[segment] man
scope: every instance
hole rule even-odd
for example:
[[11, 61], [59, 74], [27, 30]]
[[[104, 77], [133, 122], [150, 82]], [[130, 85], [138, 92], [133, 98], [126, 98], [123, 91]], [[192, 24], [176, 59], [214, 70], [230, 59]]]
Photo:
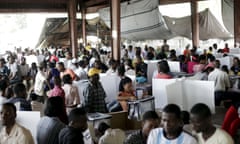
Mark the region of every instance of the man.
[[149, 111], [145, 113], [144, 112], [142, 123], [142, 129], [134, 133], [129, 135], [125, 142], [125, 144], [145, 144], [147, 143], [147, 139], [151, 130], [158, 127], [159, 125], [159, 119], [160, 121], [158, 114], [154, 111]]
[[212, 123], [212, 115], [210, 110], [208, 106], [202, 103], [200, 103], [193, 106], [190, 112], [191, 114], [191, 121], [193, 125], [193, 129], [197, 132], [198, 143], [201, 144], [234, 144], [233, 140], [229, 134], [223, 130], [215, 127]]
[[15, 58], [13, 56], [9, 56], [8, 59], [8, 61], [7, 66], [10, 71], [9, 76], [10, 83], [13, 84], [21, 81], [20, 73], [19, 68], [16, 62], [15, 63]]
[[167, 41], [168, 40], [164, 39], [162, 47], [162, 48], [167, 54], [169, 51], [169, 44], [168, 46]]
[[36, 75], [35, 79], [34, 90], [35, 94], [39, 95], [38, 96], [38, 98], [41, 102], [45, 102], [44, 101], [46, 94], [44, 88], [45, 85], [47, 85], [50, 90], [51, 87], [47, 79], [47, 77], [45, 73], [44, 72], [46, 68], [45, 69], [44, 63], [40, 63], [39, 65], [39, 69]]
[[57, 65], [57, 69], [58, 69], [60, 73], [60, 77], [63, 78], [64, 75], [69, 74], [71, 76], [72, 80], [79, 80], [78, 76], [75, 74], [73, 70], [68, 68], [69, 69], [66, 69], [63, 62], [59, 62]]
[[19, 66], [19, 70], [21, 75], [22, 80], [25, 81], [26, 81], [27, 86], [27, 90], [29, 90], [31, 85], [30, 84], [30, 80], [29, 73], [30, 69], [28, 64], [26, 62], [26, 58], [25, 57], [21, 57], [21, 62]]
[[183, 124], [183, 122], [181, 118], [181, 112], [180, 107], [174, 104], [169, 104], [163, 108], [162, 119], [161, 121], [162, 123], [163, 128], [158, 128], [151, 131], [149, 136], [148, 139], [147, 144], [190, 144], [197, 144], [197, 141], [190, 135], [182, 130]]
[[103, 88], [101, 83], [99, 81], [99, 76], [100, 70], [95, 68], [91, 68], [88, 73], [89, 81], [87, 85], [84, 89], [83, 91], [84, 101], [84, 105], [87, 112], [90, 113], [98, 112], [105, 113], [107, 112], [105, 100], [106, 96], [106, 94]]
[[222, 100], [227, 99], [231, 99], [230, 97], [228, 98], [226, 94], [227, 94], [228, 87], [229, 89], [230, 87], [230, 81], [227, 73], [224, 72], [218, 68], [209, 67], [207, 70], [209, 74], [208, 77], [208, 81], [214, 81], [215, 86], [214, 91], [215, 89], [215, 105], [218, 106], [219, 106]]
[[98, 132], [99, 132], [101, 137], [100, 138], [98, 144], [123, 144], [124, 141], [126, 136], [125, 135], [124, 131], [123, 131], [119, 129], [111, 129], [110, 126], [103, 122], [99, 124], [98, 128]]
[[15, 85], [13, 89], [14, 95], [14, 97], [12, 97], [7, 101], [10, 103], [12, 103], [16, 105], [18, 110], [23, 111], [32, 111], [30, 102], [26, 100], [27, 96], [26, 88], [24, 84], [23, 83], [19, 83]]
[[84, 144], [83, 135], [82, 133], [86, 130], [88, 126], [87, 124], [87, 120], [86, 111], [82, 108], [74, 108], [70, 113], [68, 119], [69, 117], [69, 125], [60, 131], [59, 136], [59, 144]]
[[34, 144], [34, 141], [30, 131], [17, 123], [15, 120], [17, 115], [16, 112], [16, 108], [14, 104], [10, 103], [4, 103], [2, 106], [1, 115], [2, 125], [4, 126], [1, 131], [0, 134], [1, 140], [0, 138], [0, 143], [3, 144]]
[[63, 81], [64, 85], [62, 87], [65, 93], [65, 102], [67, 110], [67, 114], [68, 113], [74, 108], [77, 107], [78, 104], [80, 104], [80, 98], [77, 86], [75, 86], [72, 84], [72, 80], [70, 75], [64, 75], [63, 77]]

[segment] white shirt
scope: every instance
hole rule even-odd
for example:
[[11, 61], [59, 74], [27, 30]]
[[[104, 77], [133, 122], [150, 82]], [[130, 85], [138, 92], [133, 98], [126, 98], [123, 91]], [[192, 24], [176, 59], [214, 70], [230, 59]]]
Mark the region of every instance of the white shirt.
[[185, 132], [182, 132], [177, 138], [170, 140], [166, 138], [165, 137], [163, 133], [163, 128], [156, 128], [158, 129], [153, 129], [150, 133], [148, 137], [147, 144], [197, 144], [197, 142], [194, 137], [193, 137]]
[[75, 71], [76, 75], [81, 79], [79, 80], [84, 80], [88, 79], [88, 76], [86, 71], [84, 71], [86, 70], [81, 67], [80, 67]]
[[[64, 86], [62, 87], [65, 93], [65, 104], [67, 105], [80, 104], [80, 97], [78, 92], [78, 88], [77, 87], [70, 84], [64, 84]], [[67, 109], [68, 114], [71, 110], [71, 108], [67, 108]]]
[[200, 144], [234, 144], [232, 137], [226, 132], [224, 130], [217, 128], [214, 134], [205, 141], [204, 140], [202, 137], [202, 133], [197, 134], [198, 142]]
[[13, 73], [13, 74], [17, 72], [18, 68], [17, 70], [17, 63], [15, 62], [11, 64], [9, 63], [8, 62], [7, 66], [11, 73]]
[[117, 70], [114, 70], [111, 68], [107, 70], [106, 75], [116, 75], [117, 77]]
[[215, 91], [225, 91], [227, 90], [225, 89], [230, 87], [230, 81], [228, 75], [228, 74], [217, 68], [215, 68], [208, 76], [208, 81], [214, 81], [215, 83]]
[[34, 144], [34, 142], [31, 132], [27, 129], [20, 125], [16, 123], [15, 123], [9, 135], [8, 133], [7, 135], [6, 131], [6, 127], [3, 127], [0, 133], [0, 138], [1, 136], [0, 143], [1, 144]]
[[27, 64], [23, 65], [19, 65], [19, 69], [20, 69], [21, 76], [27, 76], [30, 69], [29, 70], [29, 65]]
[[44, 55], [40, 54], [37, 56], [38, 64], [37, 62], [38, 65], [44, 61], [45, 57]]
[[126, 137], [124, 132], [122, 130], [118, 129], [112, 129], [110, 128], [106, 130], [104, 134], [99, 140], [99, 144], [123, 144]]
[[47, 79], [43, 73], [44, 72], [38, 71], [35, 79], [34, 91], [37, 95], [42, 96], [44, 95], [44, 83], [46, 79]]

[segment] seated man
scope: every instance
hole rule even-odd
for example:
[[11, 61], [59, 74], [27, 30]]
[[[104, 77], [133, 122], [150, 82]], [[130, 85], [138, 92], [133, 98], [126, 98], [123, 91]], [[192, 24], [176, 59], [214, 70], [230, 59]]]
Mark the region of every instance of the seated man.
[[149, 134], [152, 129], [159, 127], [159, 122], [160, 118], [159, 117], [155, 111], [149, 111], [145, 113], [144, 112], [142, 123], [142, 129], [134, 133], [129, 135], [127, 139], [125, 140], [125, 144], [145, 144], [147, 143], [147, 139]]
[[68, 119], [69, 117], [69, 122], [68, 126], [62, 129], [59, 134], [59, 144], [84, 144], [84, 140], [83, 135], [82, 133], [86, 130], [88, 126], [87, 125], [87, 118], [85, 110], [82, 108], [74, 108], [70, 113]]
[[182, 130], [183, 122], [181, 118], [181, 112], [180, 107], [174, 104], [169, 104], [163, 108], [162, 117], [161, 121], [162, 123], [163, 128], [158, 128], [151, 131], [147, 141], [147, 144], [163, 144], [167, 143], [176, 144], [197, 144], [197, 142], [194, 137], [193, 137], [187, 133]]
[[210, 110], [208, 106], [204, 104], [200, 103], [193, 106], [190, 112], [191, 114], [191, 121], [193, 125], [193, 129], [197, 132], [197, 136], [198, 142], [200, 144], [234, 144], [232, 137], [226, 132], [223, 130], [215, 127], [212, 123], [211, 117], [212, 115]]
[[2, 106], [1, 115], [2, 125], [4, 126], [1, 131], [0, 134], [1, 140], [0, 138], [0, 143], [3, 144], [34, 144], [34, 141], [30, 131], [17, 123], [15, 120], [16, 118], [16, 108], [14, 104], [10, 103], [4, 103]]
[[17, 106], [17, 110], [24, 111], [32, 111], [31, 105], [29, 101], [26, 100], [27, 96], [26, 88], [24, 84], [23, 83], [19, 83], [15, 85], [13, 89], [14, 95], [14, 97], [12, 97], [7, 101], [14, 104]]
[[125, 135], [124, 131], [123, 131], [119, 129], [111, 129], [110, 126], [103, 122], [99, 124], [98, 128], [98, 132], [99, 132], [101, 136], [99, 140], [98, 144], [123, 144], [123, 143], [125, 139]]

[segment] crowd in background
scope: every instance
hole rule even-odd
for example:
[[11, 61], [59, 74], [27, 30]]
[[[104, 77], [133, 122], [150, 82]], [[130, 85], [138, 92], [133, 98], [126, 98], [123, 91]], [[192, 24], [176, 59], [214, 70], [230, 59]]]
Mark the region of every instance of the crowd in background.
[[[69, 48], [59, 48], [53, 47], [39, 50], [21, 49], [17, 49], [16, 52], [7, 52], [1, 56], [0, 63], [0, 104], [4, 104], [0, 116], [5, 117], [4, 112], [12, 114], [10, 124], [3, 124], [7, 128], [11, 127], [8, 132], [2, 131], [0, 134], [8, 136], [11, 131], [13, 124], [18, 130], [20, 126], [15, 125], [16, 110], [25, 111], [41, 111], [42, 117], [37, 128], [37, 142], [41, 144], [50, 143], [61, 143], [65, 144], [76, 139], [80, 143], [84, 143], [84, 138], [81, 133], [87, 129], [86, 122], [87, 120], [86, 113], [90, 113], [99, 112], [103, 113], [119, 111], [128, 111], [127, 101], [137, 99], [132, 79], [127, 76], [132, 75], [136, 75], [136, 84], [142, 84], [147, 83], [148, 77], [147, 72], [148, 66], [145, 60], [160, 60], [157, 64], [158, 68], [152, 78], [169, 79], [177, 77], [169, 68], [168, 61], [179, 61], [181, 72], [191, 74], [193, 79], [215, 81], [215, 105], [219, 106], [222, 101], [229, 100], [235, 104], [239, 99], [237, 91], [230, 91], [234, 86], [239, 90], [240, 84], [231, 81], [230, 76], [239, 75], [240, 71], [240, 61], [238, 57], [233, 57], [233, 64], [230, 69], [224, 65], [221, 66], [220, 61], [216, 59], [216, 55], [228, 56], [229, 50], [227, 43], [223, 49], [219, 49], [215, 43], [200, 54], [196, 47], [191, 48], [188, 44], [181, 55], [176, 55], [176, 51], [168, 45], [166, 39], [163, 44], [158, 50], [146, 45], [143, 49], [140, 47], [134, 47], [130, 44], [128, 47], [122, 46], [121, 53], [121, 58], [118, 62], [111, 57], [111, 52], [89, 48], [80, 47], [78, 51], [77, 57], [73, 56]], [[140, 139], [140, 143], [145, 143], [152, 144], [158, 142], [176, 142], [193, 144], [198, 142], [192, 136], [182, 131], [183, 126], [182, 119], [180, 115], [181, 109], [176, 105], [170, 104], [163, 109], [162, 120], [163, 128], [159, 128], [159, 117], [153, 112], [146, 113], [143, 117], [143, 129], [131, 137], [127, 138], [125, 143], [131, 144]], [[222, 143], [227, 144], [233, 143], [231, 138], [223, 131], [214, 127], [210, 121], [211, 113], [208, 107], [200, 104], [192, 108], [191, 112], [193, 116], [192, 120], [195, 125], [194, 129], [202, 134], [197, 136], [200, 144], [207, 140], [212, 144], [218, 137], [223, 136]], [[100, 81], [99, 73], [104, 73], [107, 75], [115, 75], [120, 77], [119, 89], [119, 93], [116, 100], [108, 103], [105, 100], [106, 94]], [[99, 132], [101, 136], [106, 135], [113, 132], [107, 124], [99, 125]], [[82, 92], [84, 100], [80, 99], [78, 87], [73, 83], [77, 81], [84, 81], [86, 85]], [[32, 143], [31, 140], [21, 139], [23, 143]], [[98, 142], [104, 144], [104, 138], [100, 138]], [[199, 128], [205, 124], [209, 127]], [[227, 131], [229, 132], [228, 128], [222, 127]], [[149, 95], [144, 93], [143, 97]], [[43, 106], [44, 102], [46, 105], [45, 109]], [[230, 123], [226, 119], [225, 123]], [[204, 118], [206, 121], [199, 120]]]

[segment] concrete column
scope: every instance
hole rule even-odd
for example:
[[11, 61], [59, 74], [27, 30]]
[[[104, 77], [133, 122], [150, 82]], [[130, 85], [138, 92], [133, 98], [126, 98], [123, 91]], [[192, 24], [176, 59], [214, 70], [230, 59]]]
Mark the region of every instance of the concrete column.
[[198, 7], [198, 1], [194, 0], [191, 0], [191, 14], [192, 30], [192, 42], [193, 46], [197, 46], [198, 48], [199, 44], [199, 22]]
[[86, 28], [86, 9], [85, 8], [81, 8], [82, 22], [82, 33], [83, 45], [86, 46], [87, 44]]
[[77, 57], [77, 48], [78, 50], [77, 41], [77, 27], [76, 12], [76, 0], [69, 0], [68, 7], [68, 13], [69, 23], [70, 39], [70, 44], [72, 51], [72, 53], [73, 57]]
[[119, 60], [120, 60], [120, 43], [121, 39], [120, 32], [120, 8], [121, 10], [120, 0], [111, 0], [111, 19], [112, 25], [111, 23], [112, 28], [111, 26], [112, 32], [112, 54], [114, 59]]
[[235, 44], [238, 43], [240, 43], [240, 4], [239, 0], [234, 0], [234, 5], [233, 3], [234, 9], [234, 40]]

